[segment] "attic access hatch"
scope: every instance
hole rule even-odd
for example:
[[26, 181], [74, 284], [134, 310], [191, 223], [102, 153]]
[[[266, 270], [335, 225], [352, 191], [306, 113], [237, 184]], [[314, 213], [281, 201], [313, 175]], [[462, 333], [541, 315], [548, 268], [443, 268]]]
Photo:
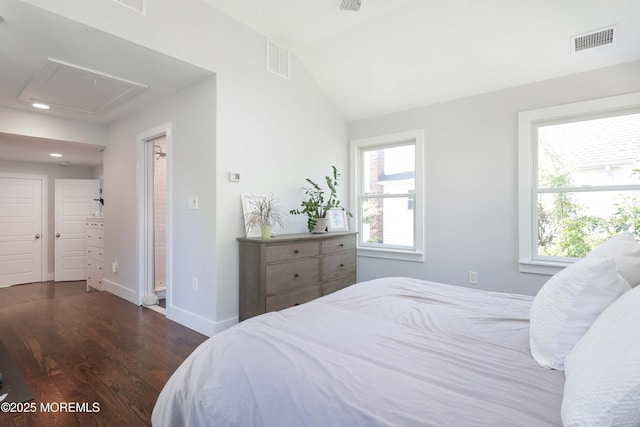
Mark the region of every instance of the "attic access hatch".
[[92, 114], [106, 111], [138, 95], [146, 90], [148, 86], [57, 60], [48, 58], [44, 65], [33, 77], [19, 96], [20, 100], [30, 103], [43, 103], [50, 106]]

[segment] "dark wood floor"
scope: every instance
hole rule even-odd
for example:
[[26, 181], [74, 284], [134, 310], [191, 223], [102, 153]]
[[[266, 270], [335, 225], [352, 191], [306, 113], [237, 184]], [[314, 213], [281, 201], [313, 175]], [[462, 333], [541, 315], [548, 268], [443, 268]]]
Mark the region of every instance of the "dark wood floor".
[[0, 426], [147, 426], [158, 394], [169, 377], [179, 365], [206, 337], [178, 324], [151, 310], [136, 306], [109, 293], [96, 291], [86, 293], [84, 282], [47, 282], [0, 288], [0, 340], [19, 366], [35, 397], [35, 404], [57, 402], [99, 403], [99, 413], [44, 413], [14, 414], [0, 413]]

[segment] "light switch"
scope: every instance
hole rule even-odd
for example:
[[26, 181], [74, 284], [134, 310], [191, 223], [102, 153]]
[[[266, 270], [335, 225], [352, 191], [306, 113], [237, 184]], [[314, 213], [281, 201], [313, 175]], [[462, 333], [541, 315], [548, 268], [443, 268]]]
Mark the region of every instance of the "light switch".
[[239, 182], [240, 180], [240, 173], [236, 172], [229, 172], [229, 181], [234, 182]]
[[192, 196], [188, 198], [188, 209], [194, 210], [199, 209], [199, 204], [198, 197], [196, 196]]

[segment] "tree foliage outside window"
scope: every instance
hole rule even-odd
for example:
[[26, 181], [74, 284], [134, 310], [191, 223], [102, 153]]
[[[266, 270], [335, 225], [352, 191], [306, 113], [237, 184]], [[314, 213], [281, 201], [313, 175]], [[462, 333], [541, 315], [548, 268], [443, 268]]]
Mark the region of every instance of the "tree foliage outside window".
[[[640, 199], [637, 187], [640, 183], [640, 169], [631, 167], [638, 161], [640, 142], [640, 114], [632, 115], [557, 125], [539, 129], [539, 148], [540, 152], [538, 172], [537, 213], [538, 255], [549, 257], [582, 258], [605, 240], [623, 231], [629, 231], [640, 238]], [[625, 132], [632, 135], [632, 141], [614, 141], [601, 129], [622, 128], [624, 124]], [[570, 138], [583, 131], [582, 139], [571, 142]], [[591, 144], [591, 154], [582, 153], [578, 150], [588, 150]], [[631, 159], [629, 154], [621, 155], [624, 150], [636, 156]]]

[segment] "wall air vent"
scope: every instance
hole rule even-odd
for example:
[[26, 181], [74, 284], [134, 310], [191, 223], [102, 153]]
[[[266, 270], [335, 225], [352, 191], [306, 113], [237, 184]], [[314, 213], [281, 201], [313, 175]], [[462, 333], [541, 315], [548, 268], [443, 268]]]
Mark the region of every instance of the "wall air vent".
[[144, 15], [146, 15], [146, 0], [112, 0], [128, 8], [140, 13]]
[[267, 38], [266, 51], [266, 66], [268, 71], [285, 79], [290, 79], [290, 50], [285, 46]]
[[588, 49], [611, 44], [614, 42], [614, 38], [616, 31], [616, 26], [611, 26], [606, 28], [571, 37], [571, 53], [577, 53]]

